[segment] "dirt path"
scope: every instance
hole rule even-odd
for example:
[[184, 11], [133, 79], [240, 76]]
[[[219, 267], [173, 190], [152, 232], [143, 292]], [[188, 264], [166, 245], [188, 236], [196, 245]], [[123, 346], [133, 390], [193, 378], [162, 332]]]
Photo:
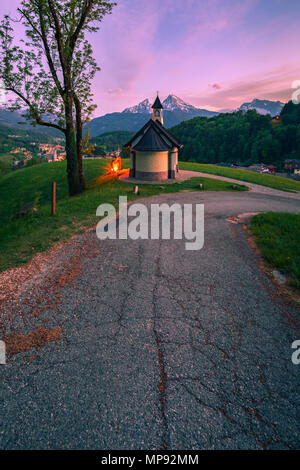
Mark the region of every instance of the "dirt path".
[[180, 181], [184, 181], [193, 177], [202, 177], [220, 180], [234, 183], [235, 184], [242, 184], [249, 187], [252, 192], [260, 194], [264, 194], [272, 196], [285, 197], [295, 199], [300, 201], [300, 192], [296, 193], [278, 190], [264, 186], [240, 180], [230, 178], [211, 174], [199, 172], [191, 171], [180, 170], [177, 180]]

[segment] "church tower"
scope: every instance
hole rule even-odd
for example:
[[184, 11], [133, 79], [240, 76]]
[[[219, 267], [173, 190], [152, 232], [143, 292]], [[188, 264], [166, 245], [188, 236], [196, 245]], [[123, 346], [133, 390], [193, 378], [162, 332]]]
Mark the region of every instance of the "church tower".
[[140, 181], [162, 181], [175, 180], [178, 172], [178, 150], [183, 147], [176, 139], [163, 125], [163, 107], [158, 95], [152, 107], [152, 117], [130, 140], [123, 148], [130, 151], [130, 166], [129, 179]]
[[159, 121], [163, 126], [163, 107], [160, 100], [158, 94], [152, 108], [152, 120], [157, 121]]

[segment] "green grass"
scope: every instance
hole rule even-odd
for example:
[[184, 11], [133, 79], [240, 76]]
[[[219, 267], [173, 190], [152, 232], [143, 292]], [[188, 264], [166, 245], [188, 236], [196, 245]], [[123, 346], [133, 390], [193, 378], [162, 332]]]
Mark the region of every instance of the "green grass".
[[290, 277], [290, 284], [298, 290], [300, 289], [300, 215], [285, 213], [276, 213], [270, 212], [265, 214], [259, 214], [253, 218], [250, 228], [256, 237], [257, 243], [265, 260], [284, 274]]
[[[111, 203], [117, 206], [119, 195], [127, 195], [128, 200], [164, 193], [177, 192], [183, 190], [198, 190], [201, 182], [204, 190], [230, 191], [234, 190], [231, 183], [199, 177], [181, 183], [152, 185], [139, 185], [139, 196], [134, 196], [133, 191], [133, 185], [122, 182], [116, 179], [106, 182], [97, 181], [98, 177], [105, 174], [107, 161], [103, 160], [85, 160], [84, 164], [86, 179], [90, 188], [80, 195], [70, 198], [68, 192], [66, 173], [66, 162], [51, 163], [22, 169], [2, 177], [0, 184], [0, 271], [29, 261], [35, 253], [46, 250], [56, 242], [61, 240], [65, 240], [74, 234], [80, 233], [89, 227], [96, 225], [99, 220], [95, 215], [97, 206], [102, 203]], [[50, 216], [51, 181], [56, 181], [57, 187], [57, 201], [56, 216]], [[248, 190], [245, 186], [237, 185], [235, 191]], [[129, 165], [129, 161], [122, 161], [125, 167]]]
[[0, 152], [0, 180], [3, 176], [3, 175], [11, 171], [11, 167], [14, 157], [13, 155], [7, 154], [1, 154]]
[[185, 162], [181, 162], [179, 165], [180, 169], [184, 170], [197, 171], [226, 177], [257, 184], [275, 189], [286, 191], [300, 191], [300, 181], [298, 181], [282, 177], [273, 175], [259, 173], [252, 171], [223, 167], [208, 164], [204, 164]]
[[2, 161], [6, 163], [11, 164], [13, 160], [14, 156], [13, 154], [1, 154], [0, 152], [0, 161]]

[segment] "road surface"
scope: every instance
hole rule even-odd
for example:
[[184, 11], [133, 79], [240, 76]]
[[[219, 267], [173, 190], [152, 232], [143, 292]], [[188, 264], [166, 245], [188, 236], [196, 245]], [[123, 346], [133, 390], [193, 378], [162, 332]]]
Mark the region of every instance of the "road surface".
[[10, 356], [6, 365], [1, 366], [3, 404], [0, 448], [5, 449], [292, 449], [300, 448], [300, 367], [291, 362], [291, 343], [300, 338], [300, 317], [295, 308], [284, 301], [276, 287], [259, 266], [259, 259], [248, 243], [246, 233], [240, 225], [230, 224], [225, 218], [241, 213], [272, 210], [300, 213], [299, 201], [285, 193], [279, 195], [252, 193], [188, 192], [153, 197], [142, 201], [148, 206], [153, 202], [205, 203], [205, 243], [202, 251], [186, 251], [182, 240], [132, 241], [128, 240], [98, 241], [93, 230], [62, 248], [48, 267], [54, 266], [51, 277], [45, 270], [22, 289], [20, 303], [12, 302], [6, 309], [8, 329], [5, 333], [29, 333], [39, 328], [60, 329], [61, 335], [54, 341], [48, 342], [37, 351], [31, 350]]

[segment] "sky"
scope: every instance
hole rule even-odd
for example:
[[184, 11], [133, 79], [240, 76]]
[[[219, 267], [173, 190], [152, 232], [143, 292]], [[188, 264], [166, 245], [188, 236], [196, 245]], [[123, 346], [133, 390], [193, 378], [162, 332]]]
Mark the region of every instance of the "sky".
[[[119, 0], [112, 14], [104, 18], [99, 32], [90, 37], [97, 62], [101, 68], [93, 82], [94, 99], [98, 106], [95, 116], [118, 111], [138, 103], [146, 98], [154, 100], [158, 90], [162, 100], [170, 93], [197, 107], [213, 110], [234, 109], [253, 98], [287, 101], [291, 98], [293, 81], [300, 80], [299, 46], [300, 42], [300, 0]], [[15, 12], [21, 0], [0, 0], [0, 15]], [[22, 30], [17, 26], [15, 32], [17, 39]]]

